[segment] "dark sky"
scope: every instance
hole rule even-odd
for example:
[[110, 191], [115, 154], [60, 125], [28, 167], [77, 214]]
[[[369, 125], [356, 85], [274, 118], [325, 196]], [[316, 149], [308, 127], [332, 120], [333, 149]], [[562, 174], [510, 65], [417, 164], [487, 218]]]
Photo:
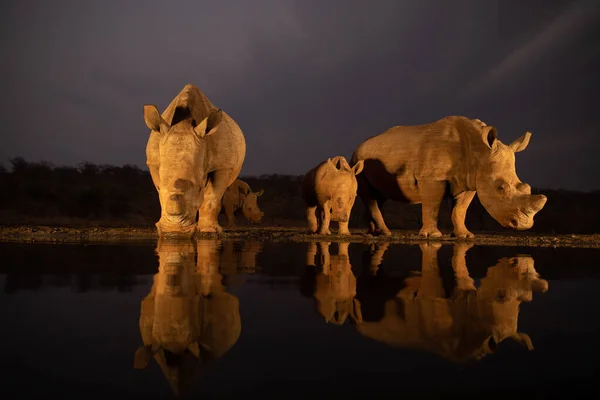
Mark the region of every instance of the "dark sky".
[[186, 83], [193, 83], [239, 123], [247, 140], [247, 153], [242, 175], [258, 175], [267, 173], [302, 174], [327, 157], [342, 155], [349, 157], [358, 144], [392, 126], [428, 123], [448, 115], [464, 115], [496, 126], [501, 140], [508, 144], [529, 129], [534, 133], [527, 151], [517, 154], [517, 174], [534, 187], [591, 190], [600, 189], [600, 131], [596, 122], [600, 109], [600, 0], [567, 1], [545, 0], [452, 1], [406, 0], [229, 0], [207, 1], [18, 0], [1, 2], [0, 13], [1, 130], [0, 161], [9, 167], [8, 159], [19, 156], [31, 161], [46, 160], [58, 165], [73, 165], [82, 161], [113, 165], [135, 164], [145, 169], [145, 147], [149, 131], [143, 122], [143, 104], [154, 103], [162, 111]]

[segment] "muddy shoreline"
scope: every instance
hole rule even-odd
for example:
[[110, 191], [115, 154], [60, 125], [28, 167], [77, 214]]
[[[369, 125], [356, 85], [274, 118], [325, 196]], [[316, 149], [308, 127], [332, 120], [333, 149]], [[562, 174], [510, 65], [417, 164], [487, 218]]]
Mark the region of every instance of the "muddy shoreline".
[[[154, 242], [159, 238], [155, 228], [113, 228], [91, 227], [82, 228], [72, 227], [30, 226], [0, 226], [0, 242], [55, 243], [132, 242]], [[377, 242], [385, 242], [405, 244], [415, 244], [429, 241], [418, 237], [418, 231], [392, 230], [393, 236], [376, 236], [366, 235], [364, 229], [352, 229], [352, 236], [324, 235], [307, 234], [305, 227], [239, 227], [220, 234], [197, 234], [196, 238], [211, 238], [240, 240], [247, 239], [269, 242], [281, 242], [340, 241], [370, 243]], [[600, 248], [600, 234], [582, 235], [578, 234], [561, 235], [536, 234], [524, 232], [512, 233], [474, 232], [476, 237], [467, 241], [480, 245], [519, 246], [558, 247]], [[442, 238], [428, 240], [449, 244], [461, 239], [457, 239], [445, 233]]]

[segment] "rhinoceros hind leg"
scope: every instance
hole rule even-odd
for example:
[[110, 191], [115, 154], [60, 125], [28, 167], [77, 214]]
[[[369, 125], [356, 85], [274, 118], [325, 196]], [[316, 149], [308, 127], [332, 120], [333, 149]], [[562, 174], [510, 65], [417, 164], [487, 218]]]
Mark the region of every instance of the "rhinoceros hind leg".
[[454, 229], [453, 234], [455, 236], [458, 238], [473, 238], [474, 234], [469, 231], [466, 227], [465, 224], [466, 213], [468, 208], [476, 193], [475, 191], [468, 191], [458, 194], [455, 198], [455, 204], [452, 210], [451, 217]]
[[311, 206], [313, 207], [307, 207], [306, 212], [306, 216], [310, 233], [314, 233], [317, 232], [318, 227], [318, 223], [316, 215], [316, 211], [317, 207], [315, 206]]
[[443, 199], [446, 188], [446, 181], [418, 181], [422, 203], [422, 227], [418, 235], [422, 237], [438, 238], [442, 236], [442, 235], [437, 226], [439, 211], [441, 203]]

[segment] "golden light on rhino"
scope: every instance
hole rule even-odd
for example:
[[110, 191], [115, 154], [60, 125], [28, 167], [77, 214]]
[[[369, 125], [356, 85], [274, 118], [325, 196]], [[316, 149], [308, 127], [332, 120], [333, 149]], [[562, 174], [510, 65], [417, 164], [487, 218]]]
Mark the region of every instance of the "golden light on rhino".
[[513, 340], [533, 351], [532, 338], [518, 330], [518, 319], [521, 303], [532, 301], [532, 292], [547, 292], [549, 283], [540, 277], [534, 267], [533, 258], [528, 255], [501, 258], [494, 266], [488, 268], [478, 287], [470, 276], [466, 264], [466, 252], [473, 245], [465, 243], [457, 243], [453, 249], [452, 266], [454, 273], [454, 286], [450, 295], [445, 291], [438, 262], [439, 243], [420, 244], [422, 255], [421, 273], [407, 278], [404, 287], [396, 293], [396, 298], [385, 301], [383, 319], [360, 323], [356, 327], [361, 335], [396, 348], [412, 348], [427, 351], [449, 360], [459, 362], [481, 358], [497, 350], [501, 342], [507, 339]]
[[363, 168], [362, 161], [358, 161], [352, 168], [343, 156], [338, 156], [322, 162], [311, 170], [304, 176], [302, 184], [302, 196], [306, 205], [306, 215], [310, 233], [331, 234], [330, 227], [330, 221], [337, 221], [339, 225], [338, 234], [345, 235], [350, 235], [348, 224], [357, 193], [357, 184], [356, 175], [360, 174]]
[[249, 185], [245, 182], [237, 178], [226, 190], [222, 200], [223, 209], [224, 209], [228, 224], [228, 227], [235, 227], [235, 213], [239, 210], [241, 210], [249, 223], [260, 224], [261, 220], [265, 213], [259, 209], [258, 202], [258, 198], [265, 192], [262, 189], [257, 192], [253, 192]]
[[481, 121], [460, 116], [449, 116], [432, 123], [415, 126], [395, 126], [380, 134], [368, 139], [358, 146], [353, 155], [352, 163], [364, 162], [363, 173], [357, 177], [359, 195], [364, 202], [369, 222], [369, 233], [392, 235], [385, 223], [380, 209], [387, 199], [415, 204], [422, 204], [422, 227], [419, 234], [425, 237], [439, 237], [443, 235], [437, 227], [440, 204], [445, 196], [451, 195], [455, 202], [451, 215], [455, 236], [465, 238], [474, 236], [465, 225], [466, 210], [476, 194], [483, 206], [495, 220], [505, 227], [521, 230], [532, 228], [534, 215], [542, 209], [548, 199], [542, 194], [531, 194], [531, 187], [518, 178], [515, 167], [515, 153], [523, 151], [528, 145], [531, 137], [530, 131], [507, 146], [498, 140], [496, 128]]
[[223, 195], [228, 186], [232, 184], [238, 176], [245, 158], [246, 146], [242, 131], [232, 118], [223, 111], [214, 106], [202, 92], [195, 86], [188, 84], [173, 100], [161, 115], [155, 105], [144, 105], [144, 121], [151, 131], [146, 149], [147, 161], [153, 182], [158, 193], [161, 207], [161, 216], [156, 225], [159, 235], [177, 235], [192, 236], [196, 230], [203, 232], [221, 232], [222, 228], [217, 221]]

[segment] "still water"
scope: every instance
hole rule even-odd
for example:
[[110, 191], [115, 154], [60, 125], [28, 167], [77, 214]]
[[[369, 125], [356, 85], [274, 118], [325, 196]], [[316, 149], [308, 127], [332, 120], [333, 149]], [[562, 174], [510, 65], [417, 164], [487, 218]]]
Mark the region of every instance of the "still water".
[[599, 350], [600, 249], [583, 249], [452, 245], [448, 246], [320, 242], [312, 243], [269, 243], [205, 239], [194, 241], [73, 245], [0, 243], [0, 348], [4, 365], [0, 377], [1, 398], [58, 395], [62, 398], [105, 398], [109, 396], [132, 396], [142, 398], [276, 396], [284, 398], [332, 398], [396, 396], [410, 397], [469, 396], [528, 398], [555, 394], [564, 387], [577, 391], [594, 386]]

